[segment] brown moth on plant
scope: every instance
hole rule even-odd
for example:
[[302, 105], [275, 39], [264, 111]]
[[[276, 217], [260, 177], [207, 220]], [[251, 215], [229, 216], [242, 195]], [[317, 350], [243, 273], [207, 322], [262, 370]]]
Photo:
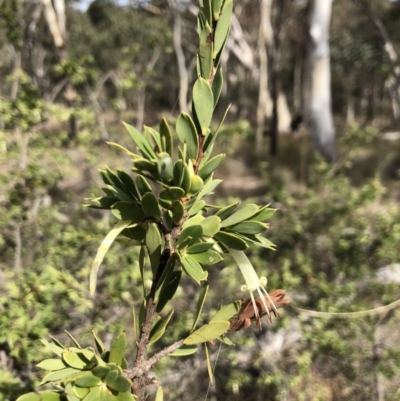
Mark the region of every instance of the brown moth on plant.
[[277, 309], [290, 303], [290, 300], [284, 290], [280, 289], [273, 291], [268, 295], [256, 298], [253, 303], [252, 299], [248, 298], [243, 301], [237, 314], [230, 320], [231, 324], [228, 331], [237, 331], [248, 328], [251, 324], [251, 322], [256, 322], [261, 330], [261, 319], [263, 316], [268, 315], [270, 321], [272, 321], [271, 316], [272, 312], [276, 317], [280, 317]]

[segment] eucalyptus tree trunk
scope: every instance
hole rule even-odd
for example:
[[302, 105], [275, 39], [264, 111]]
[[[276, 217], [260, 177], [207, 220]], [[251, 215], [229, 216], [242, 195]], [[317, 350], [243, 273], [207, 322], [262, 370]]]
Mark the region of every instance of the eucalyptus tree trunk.
[[332, 0], [314, 0], [311, 12], [311, 20], [309, 34], [309, 90], [307, 102], [308, 106], [310, 127], [315, 149], [319, 151], [328, 161], [334, 162], [336, 158], [335, 139], [335, 132], [332, 115], [331, 106], [331, 83], [330, 60], [329, 37], [329, 30], [332, 4]]
[[[66, 46], [66, 19], [65, 0], [41, 0], [44, 7], [44, 15], [53, 39], [54, 44], [57, 50], [58, 56], [61, 62], [67, 60], [68, 56]], [[69, 79], [65, 86], [64, 97], [66, 103], [69, 107], [73, 107], [75, 96], [76, 98], [76, 92]], [[74, 115], [72, 114], [69, 121], [70, 123], [69, 140], [73, 140], [76, 136], [78, 132], [78, 128], [77, 121]]]

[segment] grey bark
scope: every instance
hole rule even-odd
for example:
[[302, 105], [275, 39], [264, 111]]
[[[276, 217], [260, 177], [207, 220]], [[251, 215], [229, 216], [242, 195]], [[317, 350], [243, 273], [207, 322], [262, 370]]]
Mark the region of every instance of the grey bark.
[[331, 83], [330, 60], [329, 37], [329, 30], [332, 4], [332, 0], [314, 0], [311, 15], [311, 20], [309, 34], [309, 89], [308, 98], [309, 120], [311, 133], [315, 149], [319, 151], [328, 161], [332, 162], [336, 161], [335, 136], [331, 107]]
[[272, 46], [272, 41], [273, 35], [270, 16], [271, 10], [272, 0], [261, 0], [260, 7], [260, 19], [259, 38], [258, 42], [260, 66], [259, 81], [259, 95], [257, 109], [257, 118], [256, 141], [256, 149], [260, 151], [262, 148], [265, 125], [267, 106], [271, 99], [269, 94], [268, 83], [268, 63], [267, 46]]
[[[258, 44], [258, 48], [260, 64], [258, 74], [255, 73], [256, 68], [252, 66], [253, 76], [258, 76], [259, 82], [259, 95], [257, 109], [257, 117], [256, 140], [258, 150], [262, 150], [263, 135], [265, 130], [266, 120], [272, 118], [272, 124], [273, 138], [277, 139], [277, 133], [288, 131], [291, 119], [291, 116], [285, 95], [280, 89], [279, 84], [276, 79], [279, 74], [280, 40], [281, 32], [274, 33], [271, 21], [272, 0], [261, 0], [260, 5], [260, 23]], [[232, 35], [237, 43], [243, 43], [239, 38], [244, 35], [241, 30], [239, 22], [235, 23], [233, 19], [232, 24]], [[232, 52], [241, 56], [237, 56], [239, 61], [248, 60], [244, 65], [250, 68], [249, 65], [250, 58], [247, 56], [244, 58], [240, 48], [244, 48], [242, 44], [236, 53], [234, 52], [232, 44]], [[277, 1], [278, 9], [278, 14], [281, 15], [284, 0]], [[271, 145], [271, 153], [275, 147], [272, 140]], [[278, 20], [277, 29], [280, 31], [280, 24]], [[268, 61], [270, 61], [270, 70], [269, 72]]]

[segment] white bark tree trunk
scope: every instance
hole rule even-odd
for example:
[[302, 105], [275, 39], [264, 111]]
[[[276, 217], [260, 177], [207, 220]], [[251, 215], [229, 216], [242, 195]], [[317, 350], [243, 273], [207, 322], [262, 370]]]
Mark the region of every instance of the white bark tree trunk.
[[330, 61], [329, 36], [329, 30], [332, 4], [332, 0], [314, 0], [311, 15], [309, 50], [309, 93], [308, 100], [310, 124], [310, 128], [315, 148], [323, 154], [328, 160], [332, 162], [336, 160], [335, 137], [331, 107], [331, 84]]

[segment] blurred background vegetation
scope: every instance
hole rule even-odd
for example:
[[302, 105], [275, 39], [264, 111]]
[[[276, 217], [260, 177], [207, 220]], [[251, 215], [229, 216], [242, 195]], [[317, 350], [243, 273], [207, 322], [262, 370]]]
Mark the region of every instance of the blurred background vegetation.
[[[130, 146], [120, 120], [139, 126], [156, 124], [163, 115], [172, 121], [190, 102], [189, 89], [194, 81], [194, 58], [197, 47], [194, 4], [190, 1], [133, 0], [125, 2], [106, 0], [85, 1], [0, 0], [0, 263], [0, 401], [12, 400], [35, 387], [40, 380], [36, 363], [45, 357], [40, 340], [51, 334], [65, 342], [65, 328], [84, 341], [90, 341], [90, 331], [115, 333], [132, 331], [132, 306], [138, 307], [140, 283], [136, 248], [116, 242], [106, 257], [95, 298], [88, 297], [88, 271], [101, 240], [112, 224], [108, 212], [84, 209], [84, 198], [99, 194], [99, 169], [104, 166], [130, 168], [127, 160], [104, 142], [108, 140]], [[217, 177], [225, 180], [211, 202], [222, 204], [239, 199], [272, 204], [277, 210], [269, 233], [278, 250], [248, 253], [260, 275], [268, 275], [268, 289], [285, 288], [297, 307], [330, 312], [357, 311], [381, 306], [400, 298], [400, 60], [400, 1], [334, 0], [330, 28], [331, 99], [338, 157], [330, 164], [315, 151], [307, 122], [307, 83], [310, 16], [313, 0], [237, 0], [231, 34], [222, 63], [226, 80], [217, 115], [232, 103], [216, 152], [226, 152], [228, 156]], [[207, 397], [211, 400], [399, 400], [400, 392], [399, 310], [363, 319], [314, 319], [289, 306], [272, 325], [266, 321], [261, 332], [256, 326], [232, 336], [236, 346], [215, 346], [211, 358], [216, 363], [216, 380]], [[163, 360], [154, 372], [161, 380], [168, 400], [203, 400], [207, 394], [208, 382], [204, 353], [193, 357]], [[240, 297], [240, 274], [229, 260], [210, 269], [209, 311]], [[187, 312], [196, 302], [194, 283], [184, 279], [176, 300], [173, 331], [163, 337], [163, 347], [179, 337], [190, 323]], [[59, 31], [59, 39], [49, 16], [52, 7]], [[56, 4], [65, 4], [65, 12], [57, 10]], [[108, 347], [112, 335], [102, 337]], [[271, 26], [270, 37], [261, 28]], [[278, 146], [270, 146], [275, 135]]]

